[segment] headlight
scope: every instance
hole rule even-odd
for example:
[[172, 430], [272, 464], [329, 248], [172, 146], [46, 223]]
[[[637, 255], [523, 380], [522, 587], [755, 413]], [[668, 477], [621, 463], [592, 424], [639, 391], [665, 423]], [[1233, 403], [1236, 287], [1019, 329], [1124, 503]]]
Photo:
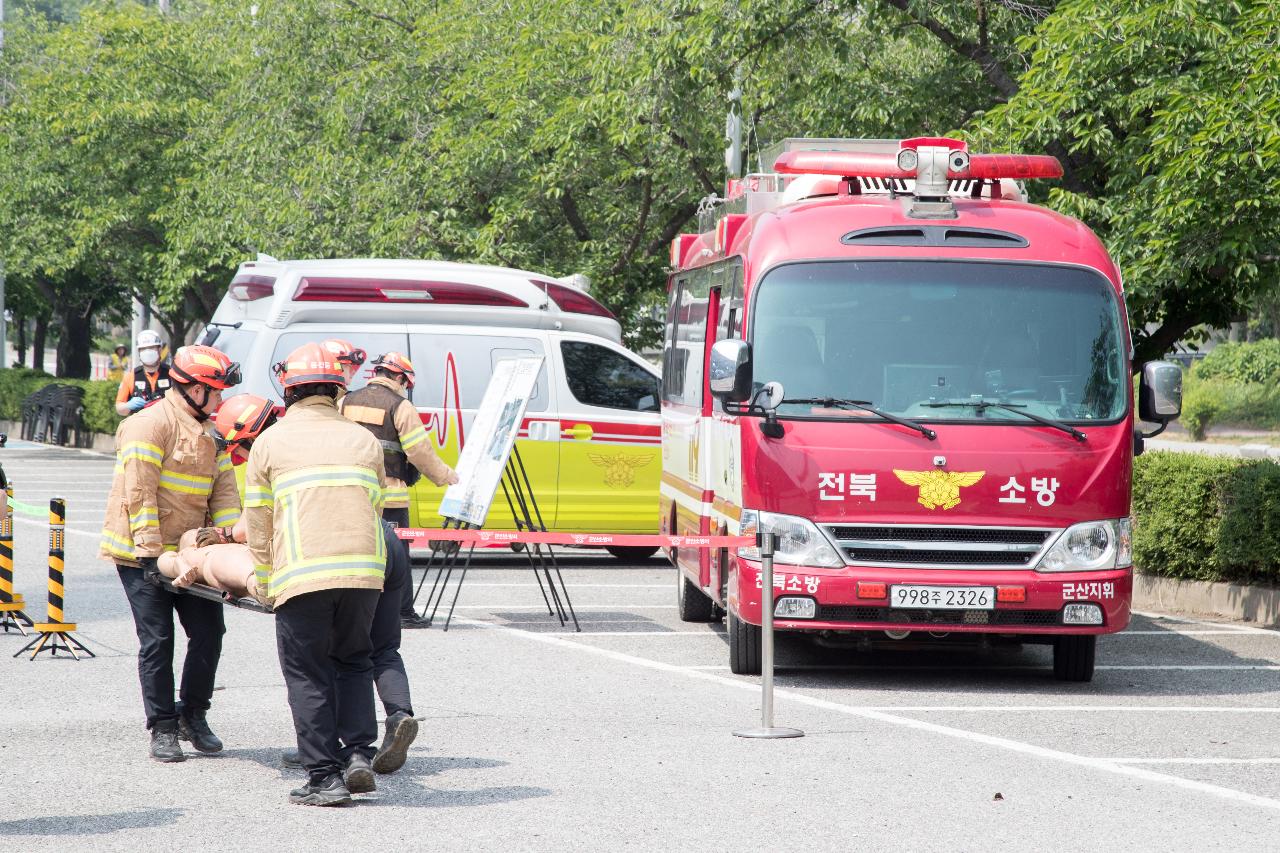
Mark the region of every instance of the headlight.
[[[773, 513], [744, 510], [741, 519], [741, 535], [755, 535], [761, 531], [775, 533], [776, 539], [774, 559], [776, 563], [825, 567], [843, 567], [843, 560], [813, 523], [803, 518]], [[738, 548], [738, 556], [757, 561], [761, 559], [760, 550], [755, 547]]]
[[1126, 568], [1132, 564], [1132, 532], [1130, 518], [1085, 522], [1074, 525], [1063, 532], [1036, 567], [1037, 571], [1050, 572], [1087, 571]]

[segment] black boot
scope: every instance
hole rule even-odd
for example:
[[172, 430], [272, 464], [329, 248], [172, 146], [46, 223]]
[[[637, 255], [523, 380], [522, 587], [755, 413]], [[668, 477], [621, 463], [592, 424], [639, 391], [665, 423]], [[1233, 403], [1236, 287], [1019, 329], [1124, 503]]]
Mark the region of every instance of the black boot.
[[291, 769], [299, 769], [303, 767], [303, 763], [298, 749], [288, 749], [282, 752], [280, 762], [283, 767]]
[[382, 745], [373, 758], [372, 769], [381, 774], [393, 773], [404, 765], [407, 757], [407, 750], [417, 736], [419, 722], [407, 713], [399, 712], [385, 719], [386, 733]]
[[368, 758], [359, 752], [354, 752], [347, 761], [345, 780], [347, 787], [352, 794], [363, 793], [370, 793], [376, 790], [376, 781]]
[[185, 760], [185, 756], [178, 742], [178, 723], [173, 720], [163, 720], [155, 723], [151, 730], [151, 738], [150, 755], [153, 760], [166, 763], [180, 762]]
[[322, 776], [311, 776], [306, 784], [290, 792], [290, 802], [294, 804], [321, 806], [334, 806], [352, 803], [351, 793], [344, 783], [342, 775], [338, 773], [329, 773]]
[[178, 734], [181, 739], [191, 742], [196, 749], [203, 753], [217, 753], [223, 749], [223, 743], [211, 730], [207, 723], [204, 712], [195, 712], [189, 716], [185, 713], [180, 715], [178, 723]]
[[401, 629], [422, 629], [429, 628], [431, 623], [425, 618], [415, 613], [411, 615], [402, 614], [400, 618]]

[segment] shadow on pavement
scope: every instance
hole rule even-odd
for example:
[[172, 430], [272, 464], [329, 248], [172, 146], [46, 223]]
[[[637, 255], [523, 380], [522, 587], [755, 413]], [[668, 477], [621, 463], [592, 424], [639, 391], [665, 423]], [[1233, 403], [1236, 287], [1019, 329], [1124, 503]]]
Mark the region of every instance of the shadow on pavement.
[[172, 824], [184, 814], [183, 810], [172, 808], [156, 808], [147, 810], [98, 815], [74, 815], [52, 816], [0, 822], [0, 839], [21, 835], [89, 836], [108, 834], [124, 830], [156, 828]]

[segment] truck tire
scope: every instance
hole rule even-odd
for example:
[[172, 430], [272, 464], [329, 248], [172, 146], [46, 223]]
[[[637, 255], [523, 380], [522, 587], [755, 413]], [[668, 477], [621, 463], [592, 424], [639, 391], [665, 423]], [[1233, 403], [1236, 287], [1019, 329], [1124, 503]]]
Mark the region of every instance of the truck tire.
[[1088, 682], [1092, 680], [1095, 665], [1096, 635], [1069, 635], [1055, 637], [1053, 658], [1055, 678], [1062, 681], [1079, 682]]
[[628, 562], [645, 560], [651, 557], [658, 551], [658, 547], [636, 546], [615, 546], [606, 548], [607, 552], [616, 558]]
[[679, 618], [684, 622], [701, 623], [714, 621], [714, 609], [712, 599], [694, 584], [690, 582], [683, 572], [677, 569], [677, 603]]
[[760, 675], [762, 670], [762, 628], [741, 621], [730, 608], [727, 615], [730, 670], [733, 674]]

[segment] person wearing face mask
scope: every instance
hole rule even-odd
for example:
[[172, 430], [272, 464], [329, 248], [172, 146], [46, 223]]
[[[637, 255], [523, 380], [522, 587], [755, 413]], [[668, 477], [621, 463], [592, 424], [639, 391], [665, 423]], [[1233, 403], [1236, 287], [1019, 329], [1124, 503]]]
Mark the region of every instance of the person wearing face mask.
[[[170, 373], [174, 384], [158, 403], [122, 421], [116, 432], [117, 464], [104, 520], [99, 556], [114, 563], [130, 605], [139, 641], [139, 672], [147, 727], [151, 733], [150, 757], [159, 762], [184, 761], [178, 737], [188, 740], [201, 752], [219, 752], [223, 745], [206, 723], [225, 627], [220, 603], [170, 592], [152, 580], [160, 555], [177, 548], [183, 532], [211, 523], [217, 527], [234, 525], [240, 515], [240, 500], [230, 455], [220, 451], [208, 420], [221, 403], [221, 392], [241, 382], [240, 367], [219, 350], [204, 346], [186, 346], [176, 351]], [[179, 694], [181, 702], [175, 702], [173, 662], [175, 609], [188, 638]]]
[[131, 372], [124, 375], [118, 390], [115, 409], [120, 416], [127, 416], [144, 408], [147, 404], [162, 398], [172, 385], [169, 365], [162, 360], [163, 341], [157, 332], [145, 329], [137, 337], [138, 356], [140, 364]]

